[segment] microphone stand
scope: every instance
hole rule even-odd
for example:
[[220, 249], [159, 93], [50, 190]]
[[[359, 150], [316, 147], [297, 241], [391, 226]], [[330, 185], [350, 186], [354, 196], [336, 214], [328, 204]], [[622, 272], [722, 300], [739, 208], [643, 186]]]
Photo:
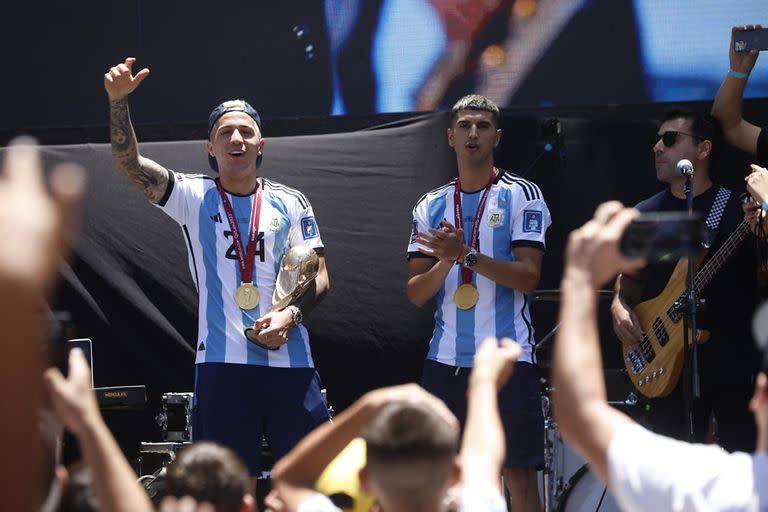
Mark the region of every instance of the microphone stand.
[[[694, 402], [700, 399], [701, 395], [699, 369], [697, 319], [697, 306], [698, 300], [695, 287], [694, 255], [689, 255], [687, 262], [687, 288], [683, 306], [684, 313], [683, 322], [685, 366], [688, 377], [687, 388], [684, 393], [686, 406], [686, 416], [688, 423], [688, 431], [690, 440], [694, 440]], [[686, 178], [684, 189], [686, 196], [688, 215], [693, 217], [693, 196], [692, 187], [693, 171], [685, 174]]]

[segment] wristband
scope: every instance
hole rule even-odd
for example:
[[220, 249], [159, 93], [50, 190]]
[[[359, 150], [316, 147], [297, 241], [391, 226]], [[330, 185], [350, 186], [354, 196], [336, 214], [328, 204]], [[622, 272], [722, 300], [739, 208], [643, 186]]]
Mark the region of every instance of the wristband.
[[739, 79], [746, 79], [749, 77], [749, 73], [738, 72], [731, 69], [729, 69], [727, 73], [728, 76]]

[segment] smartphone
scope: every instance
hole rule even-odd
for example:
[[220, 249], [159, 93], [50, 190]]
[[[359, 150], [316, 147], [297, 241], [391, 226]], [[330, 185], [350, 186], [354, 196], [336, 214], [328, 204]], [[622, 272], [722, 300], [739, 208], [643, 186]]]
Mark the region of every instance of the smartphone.
[[68, 352], [74, 348], [79, 348], [83, 353], [85, 357], [87, 363], [91, 371], [91, 387], [94, 388], [93, 381], [93, 365], [92, 344], [92, 340], [88, 338], [79, 338], [77, 339], [69, 339], [67, 342], [67, 358], [68, 356]]
[[737, 31], [734, 36], [734, 50], [737, 52], [742, 52], [756, 50], [761, 51], [768, 50], [768, 28], [763, 28], [745, 31]]
[[645, 212], [632, 222], [623, 235], [620, 242], [620, 250], [625, 256], [635, 258], [641, 257], [646, 259], [650, 262], [673, 262], [682, 257], [697, 255], [702, 249], [707, 237], [707, 231], [701, 216], [695, 212], [693, 216], [689, 216], [687, 212]]

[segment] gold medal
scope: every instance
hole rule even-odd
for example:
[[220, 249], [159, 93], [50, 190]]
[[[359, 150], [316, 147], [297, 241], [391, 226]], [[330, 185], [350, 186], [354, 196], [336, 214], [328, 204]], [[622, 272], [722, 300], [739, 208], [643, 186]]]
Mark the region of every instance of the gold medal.
[[458, 287], [454, 295], [454, 302], [459, 309], [468, 310], [472, 308], [477, 304], [479, 296], [477, 289], [471, 284], [465, 283]]
[[252, 283], [242, 283], [237, 289], [234, 296], [235, 303], [243, 310], [252, 310], [258, 306], [260, 299], [260, 294], [258, 288]]

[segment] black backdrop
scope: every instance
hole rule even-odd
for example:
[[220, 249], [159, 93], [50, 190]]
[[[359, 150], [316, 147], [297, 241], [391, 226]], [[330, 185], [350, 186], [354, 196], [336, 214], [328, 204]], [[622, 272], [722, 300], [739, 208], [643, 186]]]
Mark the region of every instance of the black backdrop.
[[[432, 305], [420, 309], [408, 304], [405, 293], [406, 269], [405, 250], [411, 225], [411, 207], [424, 192], [448, 181], [456, 174], [454, 158], [445, 141], [446, 114], [434, 114], [351, 132], [268, 138], [261, 173], [305, 192], [314, 207], [325, 245], [332, 292], [308, 319], [315, 360], [333, 406], [340, 411], [366, 390], [383, 385], [418, 379], [432, 326]], [[108, 144], [44, 146], [45, 165], [68, 160], [80, 162], [88, 169], [89, 185], [82, 211], [81, 233], [71, 264], [65, 267], [55, 307], [72, 312], [76, 336], [93, 338], [96, 386], [147, 384], [150, 402], [143, 413], [111, 413], [106, 416], [128, 455], [135, 455], [138, 441], [158, 441], [160, 433], [152, 418], [160, 409], [161, 393], [191, 391], [193, 376], [193, 341], [196, 335], [196, 296], [189, 274], [185, 249], [178, 226], [144, 199], [115, 169]], [[599, 202], [616, 198], [630, 205], [658, 190], [649, 147], [659, 109], [607, 107], [588, 111], [556, 111], [508, 112], [502, 117], [503, 139], [497, 153], [497, 163], [539, 183], [553, 214], [540, 288], [557, 288], [561, 274], [563, 249], [568, 232], [589, 218]], [[198, 172], [207, 168], [203, 140], [141, 143], [141, 153], [179, 171]], [[719, 170], [722, 181], [741, 193], [748, 158], [729, 149]], [[611, 367], [621, 366], [604, 301], [600, 308], [604, 358]], [[534, 303], [534, 323], [539, 338], [555, 325], [558, 303]], [[564, 136], [561, 141], [541, 138], [541, 125], [552, 115], [560, 115]], [[547, 141], [555, 143], [553, 151], [542, 150]], [[548, 351], [542, 351], [545, 366]]]

